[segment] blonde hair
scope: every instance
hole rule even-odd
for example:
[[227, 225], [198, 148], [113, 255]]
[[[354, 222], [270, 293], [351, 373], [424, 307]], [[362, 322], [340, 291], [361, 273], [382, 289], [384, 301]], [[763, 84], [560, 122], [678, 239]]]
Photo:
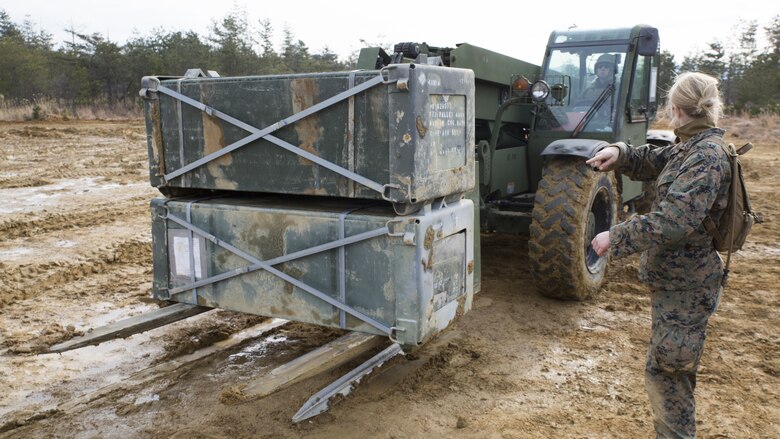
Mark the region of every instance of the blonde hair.
[[716, 127], [722, 112], [722, 105], [718, 88], [718, 80], [711, 76], [697, 72], [686, 72], [677, 76], [668, 94], [668, 103], [667, 108], [668, 114], [672, 116], [671, 105], [675, 106], [688, 116], [692, 118], [705, 118]]

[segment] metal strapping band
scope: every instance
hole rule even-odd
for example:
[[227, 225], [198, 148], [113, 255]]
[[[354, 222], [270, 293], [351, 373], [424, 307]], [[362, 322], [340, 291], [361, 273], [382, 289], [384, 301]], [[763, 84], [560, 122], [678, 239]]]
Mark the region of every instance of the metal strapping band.
[[[193, 284], [196, 280], [196, 271], [194, 251], [193, 234], [192, 230], [188, 230], [189, 261], [190, 265], [190, 279]], [[186, 204], [186, 220], [188, 223], [192, 223], [191, 213], [192, 205], [198, 200], [192, 200]], [[198, 304], [197, 297], [197, 288], [192, 288], [192, 292], [193, 296], [192, 299], [194, 304]], [[205, 249], [200, 249], [201, 252]], [[204, 272], [200, 274], [203, 276]]]
[[[338, 275], [339, 299], [342, 303], [346, 303], [346, 261], [345, 246], [339, 246], [338, 267]], [[361, 208], [354, 208], [341, 213], [339, 217], [339, 241], [344, 240], [345, 238], [345, 220], [347, 215]], [[340, 309], [339, 322], [340, 328], [345, 329], [346, 325], [346, 316], [344, 311]], [[390, 228], [385, 227], [388, 233]]]
[[[180, 163], [183, 167], [185, 158], [184, 157], [184, 150], [183, 127], [183, 118], [181, 100], [177, 100], [178, 131], [179, 139], [179, 155]], [[182, 79], [176, 80], [178, 94], [181, 94], [181, 88]]]
[[171, 290], [172, 294], [199, 286], [210, 284], [227, 278], [262, 269], [303, 290], [349, 314], [389, 335], [391, 331], [389, 327], [308, 285], [272, 267], [277, 264], [317, 253], [375, 237], [387, 234], [389, 229], [385, 227], [317, 246], [267, 261], [263, 261], [243, 251], [207, 232], [169, 213], [166, 218], [223, 248], [252, 263], [253, 265], [222, 274]]
[[[354, 155], [355, 139], [354, 140], [355, 132], [355, 96], [350, 96], [348, 103], [348, 117], [347, 136], [348, 140], [347, 149], [347, 164], [350, 172], [355, 172], [355, 159]], [[349, 186], [348, 193], [350, 197], [355, 197], [356, 188], [353, 180], [349, 180]], [[349, 73], [348, 80], [348, 86], [350, 89], [354, 87], [355, 83], [355, 72], [353, 71]]]
[[258, 139], [263, 138], [289, 151], [384, 195], [387, 185], [383, 185], [319, 157], [270, 134], [275, 131], [341, 101], [381, 83], [386, 83], [382, 75], [378, 75], [370, 80], [349, 89], [271, 125], [261, 130], [200, 102], [164, 86], [159, 86], [157, 91], [183, 102], [245, 130], [252, 134], [165, 175], [166, 182], [216, 159]]

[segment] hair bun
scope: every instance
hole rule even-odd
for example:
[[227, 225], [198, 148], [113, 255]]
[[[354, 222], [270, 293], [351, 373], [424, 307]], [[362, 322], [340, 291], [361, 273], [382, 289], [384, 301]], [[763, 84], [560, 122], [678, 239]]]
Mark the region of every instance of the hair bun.
[[690, 117], [697, 118], [705, 118], [716, 125], [722, 110], [722, 103], [720, 99], [718, 87], [718, 80], [708, 75], [696, 72], [686, 72], [677, 76], [668, 94], [669, 98], [668, 102], [681, 110]]

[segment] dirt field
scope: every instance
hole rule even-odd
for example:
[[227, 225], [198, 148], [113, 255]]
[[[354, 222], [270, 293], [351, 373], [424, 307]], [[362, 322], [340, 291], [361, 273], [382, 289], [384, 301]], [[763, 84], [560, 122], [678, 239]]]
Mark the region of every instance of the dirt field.
[[[643, 384], [644, 355], [650, 327], [648, 291], [636, 282], [637, 257], [613, 264], [608, 287], [600, 296], [580, 304], [543, 299], [529, 284], [526, 238], [483, 235], [483, 291], [476, 297], [474, 309], [440, 337], [410, 357], [397, 359], [362, 381], [356, 390], [325, 414], [295, 426], [289, 420], [308, 397], [355, 365], [327, 372], [260, 400], [241, 401], [241, 384], [338, 336], [339, 332], [293, 323], [257, 337], [251, 331], [263, 318], [213, 311], [160, 329], [60, 355], [41, 354], [48, 346], [112, 321], [153, 309], [159, 305], [150, 300], [151, 262], [149, 200], [159, 194], [147, 184], [145, 135], [141, 120], [121, 122], [0, 123], [0, 436], [13, 438], [54, 437], [81, 438], [220, 438], [249, 437], [380, 438], [453, 437], [458, 438], [651, 437], [652, 426]], [[755, 205], [767, 222], [755, 228], [747, 249], [734, 257], [732, 280], [717, 313], [712, 319], [697, 390], [699, 431], [702, 438], [780, 438], [780, 228], [777, 221], [780, 208], [780, 119], [725, 119], [730, 141], [752, 141], [757, 146], [745, 161]], [[232, 334], [245, 340], [192, 363], [184, 360]], [[160, 369], [179, 360], [181, 368]]]

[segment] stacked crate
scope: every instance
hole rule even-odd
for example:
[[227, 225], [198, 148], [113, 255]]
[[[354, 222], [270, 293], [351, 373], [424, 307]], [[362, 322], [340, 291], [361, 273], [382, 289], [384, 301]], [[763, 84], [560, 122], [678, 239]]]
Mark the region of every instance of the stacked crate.
[[391, 336], [408, 347], [424, 342], [470, 308], [474, 281], [474, 205], [463, 196], [474, 188], [474, 78], [470, 70], [404, 63], [377, 71], [223, 78], [195, 76], [171, 79], [146, 77], [143, 81], [151, 183], [166, 196], [152, 201], [154, 278], [154, 297]]

